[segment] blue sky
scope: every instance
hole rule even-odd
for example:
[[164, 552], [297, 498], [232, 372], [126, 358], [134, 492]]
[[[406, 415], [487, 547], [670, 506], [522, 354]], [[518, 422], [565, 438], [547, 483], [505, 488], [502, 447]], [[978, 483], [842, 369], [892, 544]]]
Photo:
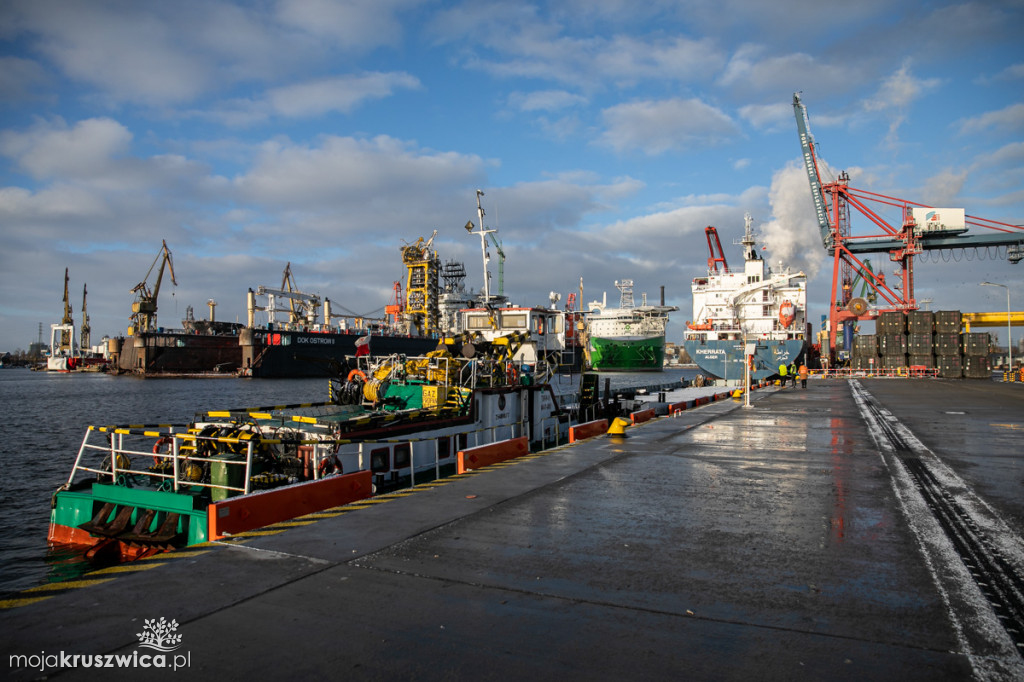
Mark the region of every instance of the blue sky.
[[[204, 317], [208, 298], [218, 300], [217, 319], [245, 321], [245, 290], [278, 285], [289, 260], [298, 286], [356, 314], [379, 312], [404, 274], [398, 248], [436, 230], [439, 255], [466, 261], [469, 286], [482, 288], [479, 242], [461, 227], [476, 216], [476, 188], [507, 255], [504, 289], [520, 305], [543, 304], [552, 290], [566, 295], [584, 281], [584, 300], [616, 295], [614, 279], [631, 278], [653, 301], [664, 284], [668, 303], [678, 306], [668, 337], [677, 343], [691, 311], [690, 280], [706, 270], [705, 225], [715, 225], [734, 264], [746, 211], [766, 240], [768, 257], [808, 272], [810, 317], [816, 324], [826, 309], [832, 270], [818, 236], [790, 100], [801, 90], [822, 160], [833, 173], [846, 169], [855, 187], [935, 206], [964, 207], [970, 215], [1017, 224], [1024, 222], [1024, 11], [1020, 0], [969, 2], [670, 1], [450, 2], [411, 0], [116, 1], [8, 0], [0, 6], [0, 351], [25, 347], [62, 314], [63, 272], [69, 266], [76, 324], [81, 321], [81, 286], [88, 284], [92, 337], [125, 333], [135, 285], [143, 279], [165, 238], [173, 254], [178, 287], [165, 280], [159, 298], [159, 324], [176, 327], [190, 305]], [[1005, 310], [1005, 290], [977, 285], [986, 280], [1010, 285], [1016, 309], [1024, 309], [1024, 265], [957, 254], [958, 261], [917, 264], [917, 299], [932, 299], [931, 309]], [[888, 274], [893, 270], [882, 254], [871, 261]]]

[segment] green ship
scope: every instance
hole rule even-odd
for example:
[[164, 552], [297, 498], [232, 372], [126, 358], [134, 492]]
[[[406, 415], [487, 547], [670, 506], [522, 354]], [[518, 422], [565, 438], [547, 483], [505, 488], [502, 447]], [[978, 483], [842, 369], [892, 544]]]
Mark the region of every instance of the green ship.
[[660, 371], [663, 366], [665, 343], [665, 330], [668, 320], [668, 313], [677, 310], [676, 306], [656, 305], [647, 305], [645, 293], [643, 303], [639, 306], [634, 305], [633, 292], [633, 280], [623, 280], [614, 282], [620, 293], [620, 304], [618, 308], [607, 308], [606, 296], [600, 301], [590, 302], [587, 317], [587, 352], [591, 369], [598, 371]]

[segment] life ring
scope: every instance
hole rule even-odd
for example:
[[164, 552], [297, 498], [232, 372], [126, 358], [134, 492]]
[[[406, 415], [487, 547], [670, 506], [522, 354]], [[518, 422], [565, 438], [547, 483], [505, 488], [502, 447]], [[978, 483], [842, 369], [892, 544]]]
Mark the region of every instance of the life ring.
[[[153, 458], [155, 466], [159, 466], [161, 462], [164, 458], [156, 455], [163, 454], [173, 453], [173, 438], [169, 436], [161, 436], [155, 443], [152, 449]], [[170, 449], [161, 451], [164, 445], [171, 445]]]
[[367, 376], [362, 370], [358, 369], [352, 369], [347, 376], [347, 381], [351, 382], [357, 377], [365, 383], [367, 380]]
[[342, 473], [342, 466], [336, 455], [332, 455], [323, 459], [322, 459], [318, 467], [318, 478], [322, 478], [337, 473]]

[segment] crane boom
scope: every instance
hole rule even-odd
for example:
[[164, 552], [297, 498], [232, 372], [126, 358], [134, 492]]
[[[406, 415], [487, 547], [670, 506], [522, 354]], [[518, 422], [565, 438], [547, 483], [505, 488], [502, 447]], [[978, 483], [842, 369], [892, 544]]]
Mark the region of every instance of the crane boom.
[[[132, 314], [130, 318], [134, 324], [128, 329], [128, 336], [140, 332], [148, 332], [156, 330], [157, 300], [162, 281], [165, 265], [169, 271], [172, 283], [176, 286], [177, 284], [173, 267], [172, 255], [163, 239], [161, 248], [142, 282], [131, 289], [131, 293], [136, 294], [136, 300], [132, 306]], [[151, 291], [147, 282], [150, 275], [159, 262], [159, 267], [155, 284]]]
[[825, 249], [831, 251], [834, 245], [834, 236], [828, 215], [828, 207], [825, 195], [822, 188], [816, 155], [814, 138], [810, 131], [810, 127], [806, 109], [802, 102], [798, 93], [794, 93], [793, 104], [805, 166], [811, 188], [818, 224]]

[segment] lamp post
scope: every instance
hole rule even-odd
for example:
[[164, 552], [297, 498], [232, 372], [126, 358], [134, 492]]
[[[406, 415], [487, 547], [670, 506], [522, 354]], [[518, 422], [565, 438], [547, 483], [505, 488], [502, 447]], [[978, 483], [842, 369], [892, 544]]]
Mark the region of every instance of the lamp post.
[[1012, 338], [1010, 296], [1010, 290], [1008, 285], [989, 282], [983, 282], [979, 285], [986, 286], [994, 286], [1006, 289], [1007, 299], [1007, 330], [1008, 336], [1007, 340], [1008, 352], [1008, 359], [1009, 371], [1013, 373], [1012, 350]]

